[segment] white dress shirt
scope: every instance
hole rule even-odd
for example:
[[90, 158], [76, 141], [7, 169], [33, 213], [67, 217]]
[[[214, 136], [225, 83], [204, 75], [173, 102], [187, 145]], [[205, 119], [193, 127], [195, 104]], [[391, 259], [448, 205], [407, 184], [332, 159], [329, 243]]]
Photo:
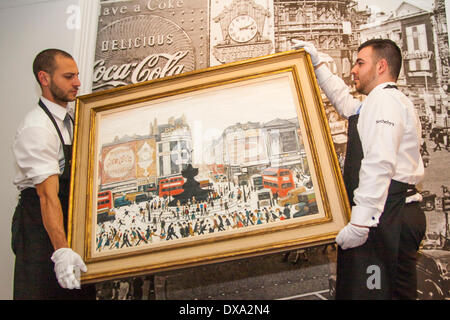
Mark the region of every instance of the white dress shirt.
[[[50, 119], [37, 103], [34, 108], [27, 113], [17, 129], [12, 148], [18, 170], [13, 182], [17, 187], [20, 190], [40, 184], [52, 175], [63, 173], [65, 161], [62, 144], [55, 128]], [[63, 123], [66, 114], [69, 110], [42, 97], [41, 99], [55, 119], [63, 137], [65, 144], [71, 144], [70, 133]]]
[[354, 192], [354, 199], [355, 205], [352, 209], [351, 223], [372, 227], [377, 225], [385, 204], [391, 179], [405, 183], [415, 185], [423, 179], [424, 173], [424, 168], [420, 152], [421, 125], [417, 114], [412, 103], [401, 91], [392, 88], [384, 89], [390, 82], [381, 84], [374, 88], [362, 103], [350, 95], [347, 85], [338, 77], [332, 74], [328, 68], [324, 65], [315, 70], [319, 85], [340, 114], [347, 118], [356, 113], [361, 105], [357, 127], [363, 150], [364, 156], [359, 174], [359, 186]]

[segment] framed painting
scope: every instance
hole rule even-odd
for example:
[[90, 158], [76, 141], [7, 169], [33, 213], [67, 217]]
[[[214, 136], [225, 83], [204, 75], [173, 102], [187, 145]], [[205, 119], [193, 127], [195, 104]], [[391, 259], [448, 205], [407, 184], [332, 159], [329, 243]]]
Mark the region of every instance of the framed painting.
[[[219, 66], [82, 96], [77, 99], [72, 179], [69, 215], [69, 240], [71, 247], [83, 257], [89, 272], [82, 274], [82, 281], [86, 283], [218, 262], [333, 242], [337, 233], [348, 221], [350, 210], [325, 113], [309, 56], [302, 50], [281, 53]], [[141, 71], [147, 78], [151, 72], [161, 72], [158, 68], [145, 67]]]

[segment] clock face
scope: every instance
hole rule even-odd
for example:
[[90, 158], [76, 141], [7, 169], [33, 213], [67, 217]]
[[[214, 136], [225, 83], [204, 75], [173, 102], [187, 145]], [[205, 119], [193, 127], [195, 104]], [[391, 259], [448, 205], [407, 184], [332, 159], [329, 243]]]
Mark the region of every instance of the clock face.
[[234, 41], [241, 42], [246, 42], [250, 40], [255, 36], [257, 32], [257, 28], [256, 21], [251, 17], [247, 15], [242, 15], [233, 19], [230, 24], [228, 28], [229, 35]]

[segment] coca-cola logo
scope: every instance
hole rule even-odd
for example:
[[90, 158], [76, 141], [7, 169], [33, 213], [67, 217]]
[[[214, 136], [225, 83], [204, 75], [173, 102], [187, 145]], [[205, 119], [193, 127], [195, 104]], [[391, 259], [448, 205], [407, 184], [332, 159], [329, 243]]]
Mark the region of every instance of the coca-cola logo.
[[134, 153], [129, 147], [121, 146], [123, 147], [118, 147], [113, 149], [108, 152], [105, 158], [104, 163], [104, 168], [105, 172], [109, 177], [116, 178], [120, 178], [126, 176], [130, 170], [134, 168], [134, 164], [135, 160]]
[[173, 21], [156, 15], [139, 15], [118, 20], [101, 29], [98, 33], [96, 52], [93, 74], [93, 91], [137, 83], [187, 72], [196, 69], [193, 45], [187, 33]]
[[[137, 83], [182, 73], [185, 68], [185, 64], [179, 63], [188, 53], [188, 51], [180, 51], [174, 54], [157, 54], [149, 55], [140, 62], [127, 63], [119, 66], [114, 64], [107, 67], [104, 59], [96, 61], [94, 65], [94, 83], [100, 83], [93, 86], [93, 91], [107, 86], [111, 86], [115, 87], [129, 84], [130, 83]], [[161, 62], [163, 66], [158, 66]], [[131, 75], [131, 80], [127, 81], [130, 77]]]

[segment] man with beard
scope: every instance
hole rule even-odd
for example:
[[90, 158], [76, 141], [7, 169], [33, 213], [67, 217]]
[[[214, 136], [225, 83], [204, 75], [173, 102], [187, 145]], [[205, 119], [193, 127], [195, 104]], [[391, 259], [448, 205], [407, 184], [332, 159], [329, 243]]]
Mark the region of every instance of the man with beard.
[[395, 85], [402, 65], [401, 51], [393, 41], [385, 39], [374, 39], [364, 43], [359, 47], [355, 66], [351, 70], [356, 91], [367, 96], [362, 103], [351, 95], [347, 86], [340, 78], [332, 74], [321, 60], [320, 55], [312, 44], [302, 41], [294, 41], [295, 48], [304, 48], [310, 55], [319, 85], [338, 112], [348, 120], [348, 142], [343, 177], [352, 209], [350, 222], [340, 231], [336, 238], [338, 245], [336, 299], [415, 299], [417, 295], [416, 257], [418, 248], [425, 232], [425, 217], [418, 203], [422, 199], [414, 186], [424, 178], [424, 168], [420, 153], [420, 143], [421, 131], [420, 122], [412, 103]]
[[47, 49], [37, 55], [33, 64], [33, 71], [42, 91], [42, 95], [37, 104], [27, 114], [19, 126], [14, 139], [13, 150], [18, 170], [14, 183], [20, 192], [19, 201], [14, 214], [12, 224], [12, 248], [16, 256], [14, 276], [14, 299], [95, 299], [95, 289], [94, 285], [80, 287], [79, 271], [87, 272], [87, 268], [80, 256], [69, 248], [66, 235], [72, 151], [72, 139], [73, 121], [68, 108], [68, 103], [75, 100], [80, 84], [77, 65], [69, 53], [56, 49]]

